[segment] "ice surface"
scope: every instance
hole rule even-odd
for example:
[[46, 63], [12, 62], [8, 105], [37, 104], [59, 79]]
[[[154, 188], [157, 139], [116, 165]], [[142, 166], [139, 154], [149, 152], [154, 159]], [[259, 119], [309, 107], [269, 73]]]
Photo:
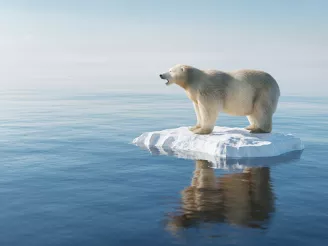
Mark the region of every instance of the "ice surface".
[[[251, 134], [246, 129], [238, 128], [218, 127], [218, 125], [210, 135], [198, 135], [194, 134], [186, 127], [182, 127], [174, 129], [168, 129], [160, 131], [150, 132], [144, 133], [140, 136], [134, 139], [133, 143], [143, 148], [149, 149], [154, 154], [173, 155], [182, 158], [197, 160], [207, 160], [216, 165], [222, 166], [226, 165], [229, 159], [245, 159], [240, 162], [249, 162], [249, 158], [270, 157], [276, 157], [288, 154], [301, 152], [304, 148], [302, 141], [291, 134], [274, 133], [262, 134]], [[235, 162], [237, 164], [241, 161]]]

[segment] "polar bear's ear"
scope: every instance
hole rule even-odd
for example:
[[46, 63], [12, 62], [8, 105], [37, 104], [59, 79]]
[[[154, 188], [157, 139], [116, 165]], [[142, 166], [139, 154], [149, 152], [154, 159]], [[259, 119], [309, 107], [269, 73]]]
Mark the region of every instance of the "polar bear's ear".
[[181, 69], [181, 71], [185, 72], [186, 71], [186, 67], [184, 66], [182, 66]]

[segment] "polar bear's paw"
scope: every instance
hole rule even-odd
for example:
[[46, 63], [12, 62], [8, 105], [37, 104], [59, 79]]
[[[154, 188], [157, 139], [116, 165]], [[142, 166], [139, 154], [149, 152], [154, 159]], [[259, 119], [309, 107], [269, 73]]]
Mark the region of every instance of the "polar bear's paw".
[[201, 127], [200, 125], [196, 125], [194, 126], [189, 128], [189, 130], [193, 132], [195, 130]]
[[212, 129], [204, 128], [197, 128], [192, 131], [192, 132], [196, 134], [203, 135], [209, 134], [212, 133], [213, 130]]
[[252, 133], [269, 133], [269, 131], [265, 131], [259, 128], [255, 128], [257, 129], [253, 129], [249, 132]]
[[247, 130], [254, 130], [256, 127], [254, 125], [250, 125], [244, 128]]

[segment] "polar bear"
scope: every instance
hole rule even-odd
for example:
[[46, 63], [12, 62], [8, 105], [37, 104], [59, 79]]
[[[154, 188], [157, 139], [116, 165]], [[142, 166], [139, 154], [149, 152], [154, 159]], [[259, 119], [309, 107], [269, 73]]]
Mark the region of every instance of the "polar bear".
[[226, 72], [214, 70], [201, 70], [191, 66], [178, 64], [173, 67], [167, 72], [159, 75], [161, 79], [167, 80], [166, 85], [177, 84], [185, 90], [188, 97], [192, 100], [197, 118], [197, 124], [189, 129], [196, 134], [210, 134], [213, 130], [219, 112], [224, 112], [231, 115], [240, 116], [247, 116], [250, 125], [246, 129], [253, 133], [268, 133], [272, 131], [272, 116], [276, 109], [280, 94], [280, 90], [278, 85], [274, 78], [269, 74], [265, 72], [256, 70], [238, 70], [230, 72]]

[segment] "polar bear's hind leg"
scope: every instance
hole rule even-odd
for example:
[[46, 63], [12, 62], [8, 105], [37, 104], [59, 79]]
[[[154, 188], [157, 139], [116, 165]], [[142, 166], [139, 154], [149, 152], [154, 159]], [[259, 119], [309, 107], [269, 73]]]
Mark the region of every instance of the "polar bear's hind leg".
[[250, 125], [244, 128], [247, 130], [254, 130], [256, 128], [255, 121], [253, 117], [249, 115], [248, 117], [247, 115], [247, 118], [250, 124]]
[[259, 100], [255, 103], [254, 108], [254, 112], [253, 110], [251, 117], [250, 115], [250, 119], [254, 121], [255, 128], [251, 129], [251, 133], [270, 133], [272, 130], [272, 116], [274, 112], [273, 111], [272, 105], [270, 105], [270, 101], [269, 101], [265, 98], [261, 99], [263, 100]]

